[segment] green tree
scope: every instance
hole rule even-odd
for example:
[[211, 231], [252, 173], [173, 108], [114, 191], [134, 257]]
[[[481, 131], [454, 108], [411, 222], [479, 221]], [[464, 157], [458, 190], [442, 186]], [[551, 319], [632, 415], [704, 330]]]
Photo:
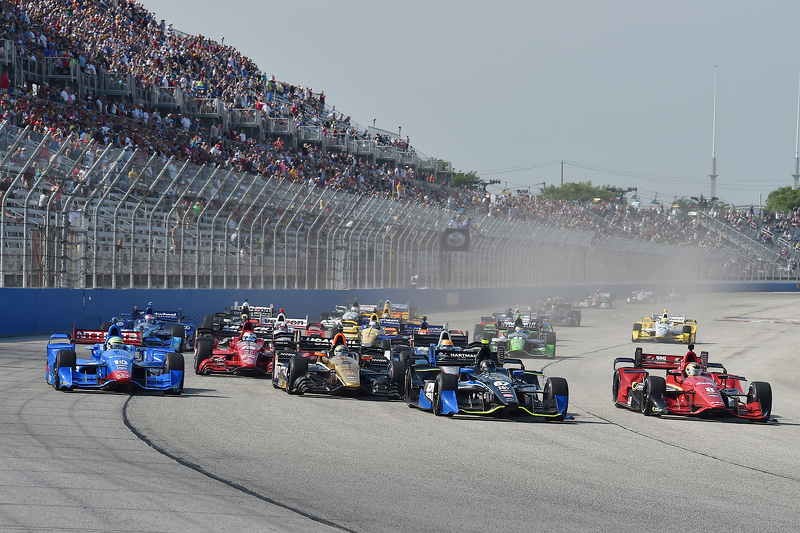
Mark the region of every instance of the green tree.
[[599, 198], [605, 202], [615, 197], [615, 193], [608, 191], [605, 186], [594, 186], [590, 182], [568, 182], [561, 186], [550, 185], [545, 187], [542, 194], [543, 198], [550, 198], [571, 201], [577, 200], [585, 203], [594, 198]]
[[766, 202], [766, 207], [771, 211], [785, 211], [800, 206], [800, 189], [794, 189], [790, 186], [787, 186], [776, 189], [769, 193]]
[[481, 187], [481, 180], [475, 171], [464, 172], [457, 171], [453, 173], [454, 187], [461, 187], [469, 189], [477, 189]]

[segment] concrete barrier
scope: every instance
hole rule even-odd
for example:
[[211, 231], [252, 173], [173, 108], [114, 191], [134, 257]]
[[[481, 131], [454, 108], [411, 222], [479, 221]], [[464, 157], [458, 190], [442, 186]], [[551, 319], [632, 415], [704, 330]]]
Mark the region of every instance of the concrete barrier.
[[576, 301], [597, 289], [615, 294], [622, 302], [632, 291], [643, 289], [665, 293], [675, 289], [686, 294], [717, 292], [798, 292], [798, 284], [791, 282], [748, 282], [744, 283], [708, 283], [678, 287], [650, 285], [524, 287], [497, 289], [378, 289], [345, 291], [323, 290], [264, 290], [176, 289], [158, 290], [136, 289], [0, 289], [0, 336], [47, 335], [58, 332], [71, 332], [74, 323], [79, 327], [95, 327], [121, 313], [132, 311], [135, 305], [141, 310], [151, 301], [157, 310], [171, 311], [181, 309], [184, 315], [195, 316], [199, 322], [206, 315], [248, 299], [251, 305], [272, 305], [286, 310], [287, 316], [299, 317], [308, 315], [310, 320], [317, 321], [321, 313], [357, 298], [362, 303], [375, 303], [387, 299], [397, 303], [407, 303], [425, 313], [443, 312], [455, 308], [489, 312], [517, 306], [524, 308], [547, 296], [565, 296]]

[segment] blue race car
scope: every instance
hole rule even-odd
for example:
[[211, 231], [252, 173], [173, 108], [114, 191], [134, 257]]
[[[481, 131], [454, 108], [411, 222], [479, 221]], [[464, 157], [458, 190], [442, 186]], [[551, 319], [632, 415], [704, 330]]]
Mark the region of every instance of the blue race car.
[[[134, 332], [123, 332], [115, 324], [106, 332], [99, 330], [74, 330], [72, 340], [65, 334], [55, 334], [51, 336], [47, 348], [46, 381], [57, 390], [68, 391], [76, 388], [130, 391], [133, 386], [148, 390], [160, 390], [167, 394], [178, 395], [182, 393], [184, 378], [184, 356], [168, 348], [142, 346], [140, 333]], [[92, 352], [88, 359], [78, 359], [75, 349], [77, 344], [93, 344], [85, 347]]]
[[102, 324], [101, 329], [107, 331], [112, 325], [116, 325], [124, 332], [141, 332], [142, 341], [145, 346], [172, 348], [175, 352], [182, 352], [194, 348], [197, 325], [195, 317], [182, 315], [182, 310], [174, 311], [154, 311], [152, 302], [150, 302], [145, 310], [141, 311], [134, 307], [133, 313], [123, 313], [108, 322]]
[[[409, 354], [405, 364], [406, 370], [404, 394], [408, 406], [431, 410], [436, 416], [462, 414], [485, 415], [525, 414], [543, 418], [547, 420], [563, 420], [571, 418], [567, 413], [569, 391], [566, 379], [550, 376], [542, 389], [539, 380], [544, 373], [527, 370], [520, 359], [504, 359], [503, 353], [493, 353], [488, 345], [464, 348], [441, 342], [429, 346], [427, 355]], [[511, 363], [518, 365], [519, 369], [508, 369], [502, 365]]]

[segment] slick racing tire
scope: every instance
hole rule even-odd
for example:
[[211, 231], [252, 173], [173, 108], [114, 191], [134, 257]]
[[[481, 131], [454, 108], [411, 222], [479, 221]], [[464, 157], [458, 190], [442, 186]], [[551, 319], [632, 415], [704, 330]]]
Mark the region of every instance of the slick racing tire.
[[101, 325], [101, 330], [105, 331], [103, 332], [108, 332], [108, 330], [112, 325], [112, 323], [110, 322], [103, 322]]
[[621, 408], [625, 407], [618, 403], [619, 391], [621, 384], [621, 380], [620, 375], [618, 371], [614, 372], [612, 387], [612, 399], [616, 407]]
[[642, 393], [642, 400], [640, 407], [642, 414], [646, 416], [661, 416], [661, 413], [654, 413], [652, 408], [653, 406], [653, 398], [659, 398], [663, 400], [666, 390], [666, 386], [664, 378], [657, 376], [649, 376], [645, 381]]
[[770, 383], [755, 381], [750, 384], [748, 392], [747, 401], [749, 403], [759, 402], [762, 413], [764, 416], [763, 420], [765, 421], [769, 420], [771, 414], [772, 400], [772, 393]]
[[197, 342], [197, 347], [194, 358], [194, 372], [199, 375], [202, 374], [201, 369], [203, 361], [211, 359], [213, 352], [213, 339], [205, 337], [201, 337]]
[[213, 328], [213, 324], [214, 316], [213, 314], [206, 314], [203, 321], [202, 326], [203, 329], [211, 329]]
[[74, 350], [60, 350], [57, 352], [53, 371], [54, 376], [53, 385], [56, 390], [61, 390], [66, 391], [72, 389], [69, 387], [61, 388], [58, 369], [61, 368], [75, 368], [76, 364], [76, 354]]
[[[450, 390], [457, 390], [458, 376], [447, 374], [440, 372], [437, 376], [434, 384], [433, 403], [432, 409], [435, 416], [442, 416], [443, 405], [442, 398], [442, 392]], [[453, 413], [449, 413], [445, 416], [453, 416]]]
[[287, 393], [302, 395], [304, 391], [296, 390], [295, 388], [295, 384], [298, 379], [306, 374], [308, 369], [308, 360], [304, 357], [300, 355], [295, 355], [289, 361], [287, 369], [287, 380], [286, 389]]
[[178, 352], [184, 352], [186, 348], [186, 333], [185, 328], [181, 325], [175, 325], [172, 329], [172, 336], [180, 339], [180, 344]]
[[[543, 403], [547, 402], [548, 405], [553, 405], [555, 409], [556, 396], [566, 396], [568, 399], [569, 393], [568, 384], [566, 379], [559, 377], [551, 377], [546, 380], [543, 393]], [[545, 418], [545, 420], [552, 420], [549, 418]]]
[[413, 395], [412, 386], [412, 372], [410, 368], [406, 368], [405, 377], [404, 395], [406, 402], [407, 406], [411, 408], [414, 407], [412, 400]]
[[183, 355], [180, 353], [166, 353], [164, 361], [164, 373], [168, 374], [172, 371], [180, 371], [182, 374], [180, 383], [178, 389], [169, 389], [164, 391], [165, 395], [179, 395], [182, 393], [184, 384], [184, 372], [185, 364]]
[[393, 383], [397, 386], [398, 390], [403, 390], [405, 383], [406, 366], [404, 360], [399, 360], [392, 358], [390, 361], [390, 365], [389, 370], [390, 374], [389, 376]]

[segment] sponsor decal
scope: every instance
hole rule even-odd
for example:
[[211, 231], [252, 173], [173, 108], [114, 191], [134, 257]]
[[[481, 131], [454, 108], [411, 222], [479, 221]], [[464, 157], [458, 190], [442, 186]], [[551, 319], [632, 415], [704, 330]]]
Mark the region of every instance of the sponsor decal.
[[644, 382], [635, 382], [633, 383], [632, 384], [632, 390], [636, 391], [643, 390], [644, 388]]

